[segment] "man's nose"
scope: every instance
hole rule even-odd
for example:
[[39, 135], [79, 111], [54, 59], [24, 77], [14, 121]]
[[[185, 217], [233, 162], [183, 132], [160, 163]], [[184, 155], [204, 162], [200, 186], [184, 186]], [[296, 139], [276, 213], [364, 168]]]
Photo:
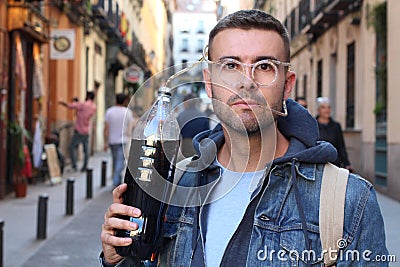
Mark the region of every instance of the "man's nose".
[[256, 83], [253, 79], [252, 74], [252, 68], [249, 66], [245, 66], [243, 72], [243, 78], [240, 84], [240, 89], [242, 89], [253, 90], [257, 88], [257, 84]]

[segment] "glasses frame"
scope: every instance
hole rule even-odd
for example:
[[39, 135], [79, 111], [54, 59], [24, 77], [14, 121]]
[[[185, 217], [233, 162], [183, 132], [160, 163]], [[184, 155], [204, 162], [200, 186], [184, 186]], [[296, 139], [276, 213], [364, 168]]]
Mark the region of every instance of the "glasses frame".
[[[278, 68], [279, 64], [281, 66], [288, 67], [288, 68], [290, 72], [291, 63], [289, 62], [283, 62], [278, 60], [272, 59], [267, 59], [261, 60], [251, 64], [243, 63], [239, 61], [232, 58], [227, 58], [227, 63], [231, 62], [237, 64], [241, 66], [244, 71], [246, 67], [251, 68], [251, 77], [254, 82], [261, 87], [267, 87], [275, 83], [278, 75]], [[274, 67], [275, 71], [275, 76], [273, 80], [268, 84], [264, 84], [260, 83], [255, 79], [255, 75], [254, 74], [256, 68], [255, 67], [266, 63], [270, 64]], [[216, 62], [212, 61], [208, 59], [208, 45], [206, 45], [203, 50], [203, 58], [207, 63], [212, 64], [221, 64], [222, 62], [221, 60]], [[235, 85], [239, 84], [243, 81], [245, 74], [246, 76], [245, 72], [239, 71], [243, 73], [242, 74], [241, 79], [235, 83], [229, 85]], [[219, 75], [221, 78], [220, 73], [222, 69], [222, 67], [219, 71]], [[225, 81], [225, 82], [229, 84], [230, 83]]]

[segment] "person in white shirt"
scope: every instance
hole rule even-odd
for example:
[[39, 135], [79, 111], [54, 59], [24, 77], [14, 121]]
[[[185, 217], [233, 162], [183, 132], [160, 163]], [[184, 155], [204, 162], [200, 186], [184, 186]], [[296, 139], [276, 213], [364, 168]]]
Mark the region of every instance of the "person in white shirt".
[[105, 116], [104, 139], [104, 151], [107, 151], [109, 147], [112, 153], [113, 173], [113, 185], [114, 187], [118, 186], [121, 182], [121, 173], [124, 167], [124, 147], [131, 138], [132, 129], [134, 120], [132, 112], [129, 108], [126, 107], [127, 97], [126, 95], [121, 93], [116, 95], [116, 104], [106, 110]]

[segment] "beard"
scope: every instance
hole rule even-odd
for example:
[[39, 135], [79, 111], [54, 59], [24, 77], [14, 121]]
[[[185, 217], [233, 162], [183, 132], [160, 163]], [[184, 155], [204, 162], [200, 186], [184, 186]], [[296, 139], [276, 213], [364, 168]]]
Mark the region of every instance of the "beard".
[[[259, 91], [253, 90], [250, 91], [246, 90], [241, 90], [236, 94], [232, 96], [224, 103], [219, 96], [215, 93], [214, 86], [212, 86], [212, 100], [215, 114], [219, 118], [223, 125], [238, 133], [249, 136], [258, 135], [262, 129], [266, 129], [275, 124], [276, 118], [272, 111], [273, 110], [282, 110], [282, 103], [283, 95], [279, 101], [269, 104], [263, 95], [260, 94]], [[231, 105], [238, 101], [256, 103], [256, 106], [243, 109], [238, 112], [237, 113]], [[221, 91], [219, 87], [217, 90]], [[225, 88], [224, 88], [224, 90], [230, 90]]]

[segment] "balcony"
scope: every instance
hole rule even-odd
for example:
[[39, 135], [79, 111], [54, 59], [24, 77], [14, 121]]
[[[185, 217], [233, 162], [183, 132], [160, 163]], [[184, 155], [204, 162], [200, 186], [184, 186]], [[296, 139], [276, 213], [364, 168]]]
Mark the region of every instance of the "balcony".
[[92, 16], [92, 8], [90, 0], [72, 0], [74, 1], [69, 1], [70, 4], [73, 9], [78, 12], [78, 14], [85, 17], [89, 17]]
[[51, 4], [58, 8], [66, 14], [71, 22], [77, 25], [84, 27], [85, 34], [89, 34], [89, 30], [92, 26], [93, 22], [92, 21], [92, 10], [91, 4], [89, 0], [67, 0], [69, 1], [61, 0], [52, 0]]
[[[332, 26], [337, 24], [340, 20], [350, 13], [360, 10], [362, 4], [362, 0], [326, 0], [316, 1], [315, 11], [310, 12], [310, 0], [301, 0], [299, 9], [300, 13], [300, 19], [299, 24], [301, 33], [312, 35], [312, 39], [315, 40], [320, 36], [328, 29]], [[309, 15], [311, 12], [311, 16]]]
[[36, 7], [29, 3], [25, 2], [14, 2], [12, 1], [8, 3], [8, 26], [7, 24], [8, 31], [17, 30], [21, 30], [25, 32], [40, 42], [45, 43], [49, 42], [49, 22]]
[[106, 5], [104, 0], [99, 0], [97, 4], [93, 6], [92, 11], [93, 9], [93, 15], [95, 23], [105, 32], [110, 40], [117, 42], [123, 42], [123, 39], [119, 31], [118, 26], [120, 22], [119, 13], [119, 6], [116, 2], [108, 1]]

